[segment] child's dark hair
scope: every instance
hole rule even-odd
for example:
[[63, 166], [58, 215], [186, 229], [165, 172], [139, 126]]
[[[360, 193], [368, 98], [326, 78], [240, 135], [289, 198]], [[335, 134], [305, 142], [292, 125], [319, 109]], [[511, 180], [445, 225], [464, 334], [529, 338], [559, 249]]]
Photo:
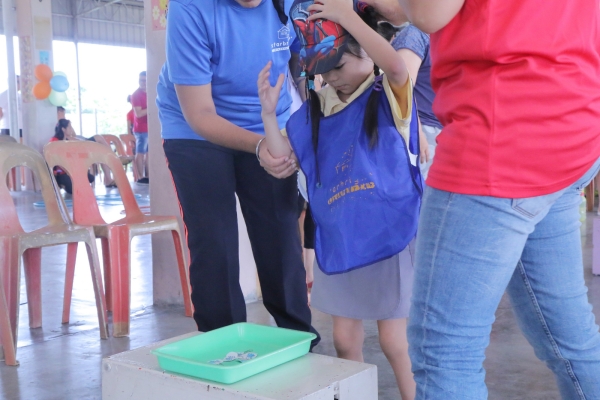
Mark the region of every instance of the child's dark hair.
[[[318, 147], [320, 118], [322, 117], [320, 98], [314, 89], [314, 74], [307, 77], [307, 92], [308, 106], [307, 111], [311, 117], [312, 139], [313, 148], [316, 156]], [[380, 22], [380, 17], [372, 6], [362, 3], [358, 3], [358, 12], [363, 21], [388, 41], [392, 39], [398, 29], [391, 24], [386, 22]], [[375, 147], [378, 141], [378, 112], [380, 91], [373, 90], [370, 95], [367, 104], [363, 125], [369, 139], [370, 146]], [[349, 35], [347, 51], [356, 57], [363, 58], [363, 51], [359, 43], [351, 36]], [[376, 77], [380, 75], [380, 70], [378, 66], [374, 64], [374, 73]], [[315, 157], [317, 161], [316, 169], [318, 182], [320, 182], [318, 161], [318, 157]]]
[[65, 129], [69, 126], [70, 122], [70, 120], [64, 119], [60, 119], [56, 125], [55, 128], [55, 132], [54, 137], [58, 139], [59, 140], [64, 140], [65, 135], [63, 129]]

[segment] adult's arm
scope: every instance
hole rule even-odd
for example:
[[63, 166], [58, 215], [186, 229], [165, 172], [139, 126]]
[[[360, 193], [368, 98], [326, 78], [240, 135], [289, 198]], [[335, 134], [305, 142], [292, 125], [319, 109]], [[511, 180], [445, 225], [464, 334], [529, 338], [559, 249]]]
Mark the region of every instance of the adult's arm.
[[212, 94], [211, 83], [199, 86], [175, 85], [176, 91], [183, 114], [190, 127], [198, 134], [207, 140], [218, 145], [237, 150], [253, 153], [259, 140], [263, 137], [258, 134], [242, 128], [226, 120], [218, 115], [212, 98]]
[[[403, 59], [409, 72], [409, 74], [412, 79], [414, 85], [416, 85], [417, 80], [418, 76], [418, 72], [422, 62], [421, 58], [415, 53], [411, 50], [404, 48], [397, 50], [397, 52]], [[419, 127], [420, 153], [420, 159], [422, 164], [428, 162], [430, 159], [430, 155], [427, 138], [422, 130], [420, 120], [419, 121]]]
[[147, 116], [147, 109], [148, 108], [144, 109], [140, 106], [134, 106], [133, 108], [135, 116], [138, 118], [143, 118], [141, 117]]
[[[225, 147], [251, 153], [255, 153], [259, 141], [263, 136], [242, 128], [228, 121], [217, 114], [212, 95], [211, 83], [197, 86], [175, 85], [177, 95], [184, 116], [187, 122], [196, 133], [212, 143]], [[272, 175], [279, 178], [291, 175], [296, 169], [295, 159], [289, 157], [273, 158], [269, 153], [265, 145], [261, 145], [259, 151], [262, 166]]]
[[422, 31], [428, 33], [433, 33], [441, 29], [449, 23], [458, 13], [463, 6], [466, 0], [398, 0], [400, 5], [412, 23]]
[[410, 76], [414, 86], [416, 83], [419, 69], [422, 63], [421, 58], [417, 54], [410, 50], [405, 48], [400, 49], [396, 51], [403, 59]]

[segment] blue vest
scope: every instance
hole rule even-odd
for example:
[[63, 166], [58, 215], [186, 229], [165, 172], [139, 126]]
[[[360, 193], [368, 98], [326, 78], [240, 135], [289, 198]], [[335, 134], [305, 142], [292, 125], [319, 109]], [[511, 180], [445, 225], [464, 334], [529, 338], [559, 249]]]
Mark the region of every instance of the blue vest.
[[364, 114], [370, 93], [374, 90], [373, 85], [340, 112], [321, 118], [317, 154], [319, 165], [317, 172], [315, 153], [313, 149], [310, 117], [307, 113], [307, 102], [288, 120], [286, 128], [289, 138], [302, 170], [306, 176], [309, 201], [316, 228], [315, 251], [319, 267], [327, 275], [347, 272], [389, 258], [402, 251], [416, 235], [423, 185], [418, 164], [419, 145], [417, 109], [413, 98], [409, 146], [417, 165], [412, 165], [406, 143], [395, 126], [389, 102], [383, 90], [379, 92], [380, 99], [378, 113], [379, 143], [371, 150], [367, 135], [363, 127]]

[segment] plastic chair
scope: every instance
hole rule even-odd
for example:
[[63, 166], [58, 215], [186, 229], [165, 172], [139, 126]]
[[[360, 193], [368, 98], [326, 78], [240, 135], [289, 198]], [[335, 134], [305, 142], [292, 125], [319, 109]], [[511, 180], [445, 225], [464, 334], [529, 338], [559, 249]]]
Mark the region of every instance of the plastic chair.
[[[16, 190], [17, 181], [16, 174], [16, 169], [12, 169], [8, 175], [7, 176], [7, 183], [11, 191], [12, 190]], [[17, 143], [16, 139], [10, 136], [6, 135], [0, 135], [0, 143]]]
[[[124, 145], [125, 151], [128, 156], [135, 158], [135, 154], [134, 151], [136, 147], [136, 139], [134, 135], [128, 134], [120, 134], [119, 137]], [[139, 171], [138, 171], [135, 163], [132, 163], [132, 169], [135, 182], [140, 178], [139, 175]]]
[[[90, 142], [52, 142], [44, 146], [44, 155], [51, 168], [59, 164], [71, 177], [73, 184], [73, 211], [74, 221], [79, 224], [94, 226], [96, 236], [102, 238], [102, 246], [104, 259], [106, 296], [107, 301], [113, 312], [113, 336], [128, 336], [130, 316], [130, 240], [135, 236], [163, 231], [171, 231], [175, 247], [180, 276], [186, 316], [192, 315], [188, 273], [184, 259], [184, 252], [178, 220], [173, 216], [146, 216], [140, 210], [124, 170], [120, 166], [120, 162], [116, 155], [105, 146]], [[86, 170], [94, 163], [107, 164], [112, 171], [125, 208], [125, 217], [112, 223], [106, 223], [100, 214], [94, 193], [87, 182]]]
[[[14, 203], [9, 191], [5, 185], [0, 185], [0, 254], [2, 281], [8, 309], [10, 323], [0, 325], [2, 345], [6, 350], [6, 364], [16, 365], [15, 352], [7, 341], [12, 336], [12, 346], [16, 349], [20, 295], [20, 269], [22, 256], [25, 273], [29, 313], [29, 323], [31, 328], [42, 327], [41, 268], [41, 247], [68, 244], [67, 255], [67, 271], [74, 273], [76, 254], [78, 242], [85, 242], [88, 254], [98, 314], [101, 338], [108, 338], [107, 314], [100, 267], [93, 228], [74, 225], [69, 217], [63, 202], [58, 200], [58, 187], [41, 155], [34, 150], [18, 143], [0, 143], [0, 173], [5, 174], [15, 167], [22, 166], [31, 169], [41, 185], [42, 193], [48, 218], [48, 225], [31, 232], [25, 232], [20, 224]], [[71, 291], [65, 291], [64, 304], [70, 303]], [[69, 317], [68, 313], [63, 312], [63, 323], [68, 322]], [[0, 313], [2, 310], [2, 296], [0, 292]]]
[[110, 146], [114, 146], [115, 152], [122, 164], [125, 166], [133, 161], [134, 158], [133, 155], [128, 155], [122, 142], [117, 136], [109, 134], [103, 134], [101, 135], [95, 135], [94, 138], [97, 138], [99, 136]]

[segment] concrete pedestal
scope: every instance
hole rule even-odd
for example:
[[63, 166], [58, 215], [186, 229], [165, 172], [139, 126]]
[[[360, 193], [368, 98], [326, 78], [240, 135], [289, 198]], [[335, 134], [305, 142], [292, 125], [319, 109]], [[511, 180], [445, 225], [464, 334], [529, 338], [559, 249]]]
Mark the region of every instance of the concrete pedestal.
[[109, 357], [103, 360], [102, 379], [102, 400], [134, 399], [157, 400], [171, 399], [260, 400], [376, 400], [378, 396], [377, 366], [313, 354], [310, 354], [231, 385], [225, 385], [166, 372], [159, 367], [157, 358], [150, 352], [154, 349], [174, 341], [200, 334], [196, 332]]

